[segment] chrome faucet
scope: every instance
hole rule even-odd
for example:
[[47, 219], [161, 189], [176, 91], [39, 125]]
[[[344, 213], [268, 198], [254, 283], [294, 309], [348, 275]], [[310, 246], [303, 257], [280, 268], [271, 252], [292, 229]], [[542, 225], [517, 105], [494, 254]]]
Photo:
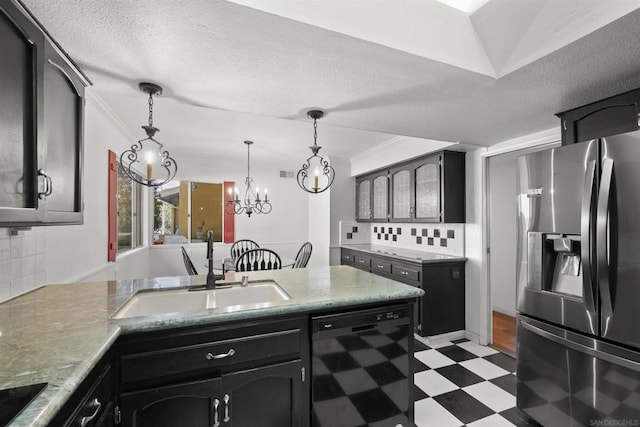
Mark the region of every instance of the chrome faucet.
[[208, 229], [207, 234], [207, 248], [206, 257], [208, 261], [208, 271], [206, 279], [206, 289], [215, 289], [216, 285], [216, 276], [213, 272], [213, 231]]

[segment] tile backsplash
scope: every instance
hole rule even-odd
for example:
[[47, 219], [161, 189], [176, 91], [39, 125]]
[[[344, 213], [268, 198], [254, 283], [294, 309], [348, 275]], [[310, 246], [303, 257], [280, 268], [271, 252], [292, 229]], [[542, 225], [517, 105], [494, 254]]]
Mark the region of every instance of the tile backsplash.
[[403, 223], [360, 223], [353, 221], [341, 221], [341, 244], [358, 244], [367, 243], [428, 252], [459, 256], [464, 256], [464, 224], [456, 223], [457, 224]]
[[12, 297], [29, 291], [46, 282], [46, 265], [45, 228], [35, 228], [25, 231], [18, 231], [16, 235], [12, 235], [9, 229], [0, 228], [0, 303]]

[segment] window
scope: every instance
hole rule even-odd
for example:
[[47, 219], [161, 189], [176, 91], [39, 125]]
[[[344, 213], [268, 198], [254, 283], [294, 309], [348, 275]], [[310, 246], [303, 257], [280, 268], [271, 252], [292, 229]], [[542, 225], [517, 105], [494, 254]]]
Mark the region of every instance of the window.
[[224, 203], [223, 196], [223, 184], [185, 181], [172, 181], [160, 187], [155, 190], [153, 216], [154, 244], [178, 244], [202, 242], [206, 240], [206, 234], [209, 229], [214, 231], [214, 241], [219, 242], [223, 240]]
[[117, 186], [117, 252], [120, 253], [138, 247], [142, 245], [142, 219], [140, 214], [142, 203], [142, 185], [133, 181], [127, 177], [118, 163]]

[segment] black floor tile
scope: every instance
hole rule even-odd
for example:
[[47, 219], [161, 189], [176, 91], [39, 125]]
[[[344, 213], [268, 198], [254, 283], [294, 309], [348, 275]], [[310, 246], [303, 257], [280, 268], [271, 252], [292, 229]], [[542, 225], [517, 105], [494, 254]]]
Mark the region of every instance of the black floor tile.
[[507, 375], [489, 380], [490, 382], [494, 384], [513, 395], [516, 395], [516, 382], [517, 384], [516, 376], [512, 374], [507, 374]]
[[515, 425], [519, 427], [543, 427], [532, 419], [519, 409], [514, 407], [499, 413], [499, 414]]
[[464, 391], [459, 389], [451, 392], [435, 396], [433, 399], [446, 409], [459, 420], [466, 424], [491, 415], [495, 413], [495, 412]]
[[510, 372], [516, 372], [516, 363], [515, 359], [505, 354], [501, 353], [496, 353], [498, 354], [494, 354], [487, 356], [485, 356], [484, 359], [493, 363]]
[[477, 358], [478, 356], [456, 345], [453, 345], [445, 347], [439, 348], [436, 350], [438, 351], [456, 362], [460, 362], [471, 359]]
[[457, 364], [455, 364], [435, 369], [436, 371], [461, 388], [484, 381], [484, 379], [471, 371]]
[[413, 389], [414, 395], [414, 401], [418, 401], [429, 397], [429, 395], [424, 392], [421, 388], [415, 385], [414, 385]]
[[431, 368], [416, 358], [414, 358], [414, 373], [422, 372], [423, 371], [430, 370]]
[[432, 348], [428, 346], [420, 341], [416, 339], [414, 339], [414, 352], [417, 352], [431, 349]]

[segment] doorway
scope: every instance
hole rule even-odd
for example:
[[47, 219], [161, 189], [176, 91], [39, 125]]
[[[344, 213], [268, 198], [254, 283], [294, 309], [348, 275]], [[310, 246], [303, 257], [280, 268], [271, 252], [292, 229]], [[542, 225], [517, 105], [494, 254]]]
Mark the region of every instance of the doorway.
[[487, 241], [487, 276], [490, 302], [489, 319], [491, 326], [490, 345], [496, 349], [513, 357], [516, 357], [516, 333], [517, 285], [516, 267], [518, 246], [517, 237], [517, 211], [516, 160], [518, 156], [558, 146], [558, 141], [552, 143], [490, 156], [486, 160], [486, 177]]

